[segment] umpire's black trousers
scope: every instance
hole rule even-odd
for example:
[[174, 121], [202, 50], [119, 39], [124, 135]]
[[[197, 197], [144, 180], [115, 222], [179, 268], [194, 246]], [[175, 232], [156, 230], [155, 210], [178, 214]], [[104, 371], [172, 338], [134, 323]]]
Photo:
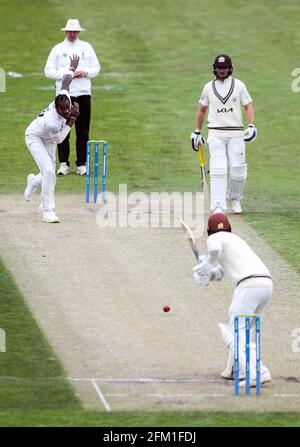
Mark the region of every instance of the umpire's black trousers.
[[[77, 157], [76, 164], [78, 166], [84, 165], [86, 162], [86, 144], [89, 139], [90, 118], [91, 114], [91, 95], [83, 95], [76, 97], [71, 97], [72, 103], [76, 102], [79, 104], [79, 108], [80, 114], [77, 119], [75, 123], [76, 137], [76, 153]], [[70, 146], [69, 142], [70, 136], [70, 132], [62, 143], [58, 145], [58, 154], [59, 162], [65, 162], [69, 165]]]

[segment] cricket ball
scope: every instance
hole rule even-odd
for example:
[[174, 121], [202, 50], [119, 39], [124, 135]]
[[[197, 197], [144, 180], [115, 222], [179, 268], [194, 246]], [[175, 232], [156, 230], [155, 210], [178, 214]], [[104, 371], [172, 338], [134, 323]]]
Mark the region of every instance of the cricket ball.
[[168, 305], [164, 305], [163, 307], [163, 311], [167, 313], [168, 312], [170, 311], [170, 306]]

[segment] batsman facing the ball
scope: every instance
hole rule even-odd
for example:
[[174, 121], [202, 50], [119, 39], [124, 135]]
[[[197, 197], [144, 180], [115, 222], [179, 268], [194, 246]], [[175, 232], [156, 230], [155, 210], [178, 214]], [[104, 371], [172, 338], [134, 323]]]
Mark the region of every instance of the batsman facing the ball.
[[[228, 55], [218, 55], [215, 60], [213, 66], [214, 79], [205, 85], [199, 100], [199, 106], [196, 118], [196, 128], [191, 135], [192, 148], [197, 152], [199, 145], [203, 146], [207, 143], [201, 132], [207, 109], [208, 109], [208, 142], [210, 157], [210, 210], [214, 211], [219, 205], [223, 210], [227, 211], [227, 203], [226, 198], [228, 198], [233, 213], [238, 214], [242, 213], [241, 205], [247, 174], [247, 167], [245, 149], [245, 142], [253, 141], [256, 137], [257, 131], [254, 125], [254, 113], [251, 98], [244, 83], [232, 77], [233, 67], [231, 59]], [[244, 107], [248, 124], [246, 131], [243, 130], [242, 106]], [[229, 180], [227, 183], [227, 170], [229, 166]]]
[[[230, 281], [234, 287], [232, 300], [229, 310], [229, 320], [227, 325], [220, 323], [219, 327], [224, 341], [228, 349], [228, 360], [226, 369], [220, 375], [225, 379], [233, 379], [234, 351], [234, 316], [241, 314], [260, 314], [272, 295], [273, 285], [270, 272], [260, 258], [242, 238], [232, 233], [228, 217], [223, 213], [216, 212], [211, 215], [208, 220], [207, 256], [199, 256], [199, 262], [193, 269], [194, 280], [201, 286], [206, 286], [212, 281], [220, 281], [224, 278]], [[240, 379], [245, 379], [245, 320], [240, 322]], [[251, 386], [256, 386], [256, 375], [255, 360], [256, 356], [255, 345], [250, 344], [250, 381]], [[271, 374], [265, 366], [261, 363], [261, 384], [271, 381]], [[251, 328], [254, 323], [254, 319], [251, 320]]]

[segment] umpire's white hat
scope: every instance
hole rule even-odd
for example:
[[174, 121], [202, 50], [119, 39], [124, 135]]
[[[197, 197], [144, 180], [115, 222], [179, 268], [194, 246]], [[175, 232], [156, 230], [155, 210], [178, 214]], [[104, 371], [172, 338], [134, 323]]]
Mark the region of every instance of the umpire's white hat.
[[78, 19], [68, 19], [66, 26], [63, 28], [61, 28], [61, 31], [84, 31], [85, 29], [81, 27]]

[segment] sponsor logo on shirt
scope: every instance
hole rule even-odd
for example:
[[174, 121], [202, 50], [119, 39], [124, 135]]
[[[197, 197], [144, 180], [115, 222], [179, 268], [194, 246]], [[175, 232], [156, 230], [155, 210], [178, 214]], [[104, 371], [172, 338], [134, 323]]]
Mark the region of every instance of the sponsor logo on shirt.
[[226, 113], [233, 112], [233, 108], [232, 107], [228, 109], [226, 109], [225, 107], [221, 109], [217, 109], [217, 113]]

